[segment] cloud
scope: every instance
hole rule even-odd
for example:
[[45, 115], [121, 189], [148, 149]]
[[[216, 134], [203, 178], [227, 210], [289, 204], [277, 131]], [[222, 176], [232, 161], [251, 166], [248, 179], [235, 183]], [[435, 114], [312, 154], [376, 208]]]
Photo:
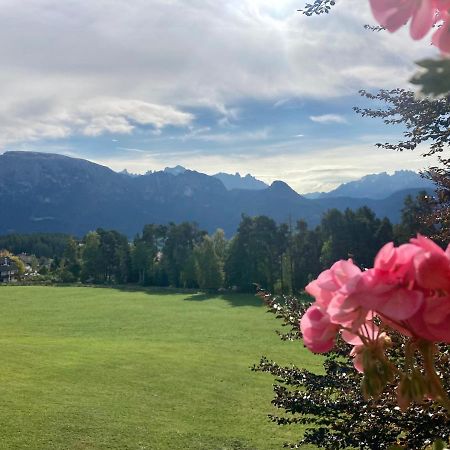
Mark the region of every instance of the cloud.
[[270, 129], [266, 127], [262, 129], [250, 131], [240, 132], [212, 133], [210, 127], [206, 127], [199, 129], [193, 129], [187, 134], [183, 135], [180, 139], [184, 141], [193, 140], [223, 144], [229, 144], [238, 142], [242, 143], [254, 141], [263, 141], [268, 139], [270, 135]]
[[95, 162], [100, 163], [119, 171], [125, 168], [134, 173], [144, 173], [149, 170], [160, 170], [167, 166], [181, 165], [204, 173], [213, 174], [219, 172], [236, 173], [250, 173], [268, 184], [276, 180], [283, 180], [299, 193], [305, 193], [319, 191], [330, 191], [342, 183], [357, 179], [369, 173], [391, 172], [404, 169], [419, 170], [436, 162], [430, 158], [423, 159], [418, 152], [396, 152], [375, 148], [365, 144], [343, 145], [333, 148], [326, 147], [309, 151], [298, 151], [298, 139], [286, 144], [286, 148], [279, 147], [277, 152], [273, 152], [271, 147], [262, 148], [257, 157], [241, 148], [237, 147], [233, 153], [221, 154], [196, 150], [188, 152], [143, 150], [143, 152], [125, 152], [115, 157], [89, 158]]
[[47, 138], [62, 138], [77, 134], [95, 137], [104, 133], [132, 134], [136, 127], [150, 125], [157, 131], [166, 125], [184, 126], [194, 119], [185, 112], [194, 107], [209, 107], [222, 114], [218, 126], [228, 126], [241, 116], [231, 105], [250, 99], [277, 101], [292, 98], [329, 98], [353, 93], [360, 88], [395, 87], [404, 85], [413, 68], [413, 60], [433, 51], [425, 40], [419, 43], [413, 42], [402, 32], [396, 34], [364, 32], [361, 25], [371, 20], [368, 3], [354, 0], [338, 3], [330, 15], [308, 18], [298, 13], [298, 0], [231, 0], [224, 2], [209, 0], [117, 0], [75, 1], [39, 0], [0, 0], [0, 92], [1, 96], [0, 117], [2, 142], [29, 141]]
[[335, 123], [340, 124], [347, 124], [348, 122], [345, 117], [342, 116], [337, 114], [325, 114], [321, 115], [315, 116], [310, 116], [310, 120], [317, 123], [326, 124], [331, 124]]
[[186, 126], [191, 123], [194, 117], [192, 114], [184, 112], [170, 106], [157, 105], [137, 100], [126, 100], [118, 98], [97, 98], [66, 106], [50, 104], [43, 104], [38, 111], [26, 110], [26, 104], [16, 109], [17, 114], [10, 114], [6, 111], [0, 112], [0, 146], [20, 141], [34, 141], [42, 139], [52, 139], [65, 138], [75, 135], [94, 137], [107, 133], [114, 134], [131, 134], [137, 125], [153, 127], [156, 131], [168, 125], [179, 126]]

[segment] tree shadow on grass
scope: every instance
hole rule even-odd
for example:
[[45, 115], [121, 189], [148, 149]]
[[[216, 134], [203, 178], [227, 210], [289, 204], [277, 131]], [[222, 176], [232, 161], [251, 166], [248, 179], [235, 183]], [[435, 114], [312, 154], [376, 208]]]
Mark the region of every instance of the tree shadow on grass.
[[71, 287], [101, 289], [112, 289], [127, 293], [140, 292], [150, 295], [164, 296], [185, 295], [184, 301], [193, 301], [200, 302], [218, 299], [226, 301], [233, 307], [250, 306], [259, 307], [263, 305], [262, 301], [254, 294], [249, 293], [213, 292], [208, 292], [195, 289], [148, 286], [144, 286], [132, 284], [120, 285], [96, 284], [88, 284], [74, 283], [72, 284], [53, 284], [50, 286], [59, 287]]
[[70, 287], [100, 289], [108, 289], [117, 290], [123, 292], [141, 292], [146, 293], [150, 295], [173, 295], [180, 294], [191, 295], [197, 293], [199, 289], [189, 289], [166, 287], [148, 286], [144, 286], [137, 284], [85, 284], [79, 283], [65, 284], [59, 283], [50, 285], [54, 287]]
[[200, 302], [218, 299], [224, 300], [234, 307], [248, 306], [261, 307], [263, 304], [259, 298], [253, 294], [231, 293], [216, 293], [198, 292], [185, 298], [186, 301], [193, 301]]

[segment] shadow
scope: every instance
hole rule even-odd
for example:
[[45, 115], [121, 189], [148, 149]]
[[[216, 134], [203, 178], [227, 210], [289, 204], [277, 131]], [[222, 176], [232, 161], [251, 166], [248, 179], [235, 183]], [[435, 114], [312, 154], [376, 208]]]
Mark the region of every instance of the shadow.
[[118, 290], [122, 292], [141, 292], [146, 293], [150, 295], [168, 295], [166, 296], [177, 294], [194, 295], [200, 292], [198, 289], [180, 288], [169, 287], [149, 286], [144, 286], [137, 284], [112, 285], [104, 284], [79, 284], [70, 286], [74, 287], [85, 287], [99, 289], [111, 289]]
[[260, 298], [254, 294], [236, 293], [218, 293], [198, 292], [185, 298], [186, 301], [192, 301], [201, 302], [211, 300], [220, 299], [228, 302], [231, 306], [236, 307], [247, 306], [260, 307], [264, 305]]
[[193, 301], [200, 302], [218, 299], [228, 302], [231, 306], [236, 307], [247, 306], [260, 307], [264, 305], [260, 298], [251, 293], [241, 293], [202, 291], [197, 288], [194, 289], [182, 288], [147, 286], [143, 286], [135, 284], [118, 285], [96, 284], [89, 284], [74, 283], [70, 284], [52, 284], [47, 286], [61, 287], [59, 288], [70, 287], [101, 289], [112, 289], [130, 293], [135, 292], [142, 292], [151, 295], [166, 296], [180, 294], [185, 295], [185, 301]]

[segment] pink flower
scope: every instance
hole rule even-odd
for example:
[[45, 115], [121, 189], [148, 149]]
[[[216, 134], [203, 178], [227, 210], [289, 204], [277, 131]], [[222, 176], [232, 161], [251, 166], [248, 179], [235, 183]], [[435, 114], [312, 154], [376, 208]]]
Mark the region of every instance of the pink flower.
[[[351, 345], [356, 346], [362, 345], [366, 342], [377, 342], [380, 337], [386, 337], [385, 333], [381, 333], [379, 327], [373, 323], [372, 318], [371, 319], [362, 324], [356, 333], [352, 333], [347, 330], [342, 330], [342, 336], [343, 340]], [[370, 316], [373, 317], [373, 312]]]
[[432, 241], [424, 236], [418, 235], [417, 238], [411, 239], [411, 243], [422, 250], [414, 256], [415, 279], [418, 285], [422, 288], [430, 290], [450, 291], [450, 255], [444, 251]]
[[360, 372], [364, 372], [363, 359], [363, 353], [367, 346], [375, 346], [384, 349], [388, 338], [387, 337], [386, 333], [380, 331], [379, 327], [374, 324], [372, 320], [369, 320], [361, 326], [356, 335], [345, 330], [342, 333], [342, 339], [354, 347], [349, 354], [353, 357], [353, 363], [356, 370]]
[[420, 311], [408, 320], [407, 324], [408, 329], [412, 330], [415, 336], [433, 342], [441, 342], [450, 343], [450, 296], [446, 296], [444, 297], [428, 298], [423, 307]]
[[396, 31], [407, 23], [411, 18], [410, 33], [412, 38], [417, 40], [423, 38], [428, 32], [434, 24], [436, 13], [436, 4], [435, 0], [370, 0], [370, 5], [375, 19], [384, 27], [391, 32]]
[[387, 244], [380, 250], [375, 259], [374, 268], [363, 272], [350, 261], [338, 261], [328, 270], [321, 273], [318, 278], [307, 286], [306, 290], [317, 299], [300, 321], [305, 344], [310, 350], [320, 353], [329, 351], [333, 347], [336, 334], [341, 330], [343, 339], [355, 347], [354, 354], [360, 358], [360, 347], [374, 344], [382, 335], [373, 323], [373, 317], [378, 316], [383, 323], [410, 337], [420, 338], [433, 342], [450, 342], [450, 246], [445, 251], [428, 238], [419, 235], [407, 244], [396, 247], [391, 243]]
[[450, 8], [450, 0], [435, 0], [435, 3], [437, 8], [440, 12], [444, 12], [449, 10]]
[[444, 253], [440, 254], [427, 252], [417, 255], [414, 261], [416, 269], [416, 276], [417, 282], [423, 289], [450, 291], [450, 261]]
[[316, 299], [316, 304], [320, 306], [330, 317], [331, 322], [337, 325], [351, 326], [357, 322], [362, 324], [366, 319], [367, 311], [361, 312], [358, 304], [345, 301], [348, 297], [356, 288], [362, 275], [361, 271], [350, 259], [346, 261], [342, 260], [337, 262], [328, 270], [321, 273], [317, 279], [312, 282], [306, 287], [306, 291]]
[[355, 368], [358, 372], [363, 373], [364, 371], [363, 359], [363, 355], [364, 345], [358, 345], [354, 346], [349, 355], [353, 357], [353, 364]]
[[346, 293], [350, 292], [357, 283], [359, 278], [361, 275], [361, 271], [358, 267], [354, 265], [351, 259], [346, 261], [342, 260], [337, 262], [328, 270], [326, 270], [320, 274], [318, 278], [307, 285], [305, 289], [310, 295], [314, 297], [317, 303], [324, 308], [327, 308], [331, 301], [337, 294], [341, 290]]
[[374, 311], [380, 315], [393, 321], [402, 321], [414, 315], [421, 307], [425, 298], [421, 291], [409, 288], [410, 280], [398, 275], [403, 275], [409, 271], [408, 268], [394, 266], [391, 274], [375, 269], [371, 269], [365, 272], [361, 280], [359, 288], [348, 299], [357, 302], [358, 302], [368, 310]]
[[443, 22], [437, 30], [433, 35], [432, 40], [433, 45], [435, 45], [442, 53], [446, 54], [450, 54], [450, 15], [446, 12], [442, 12], [440, 15]]
[[393, 243], [391, 242], [382, 247], [375, 259], [374, 269], [377, 271], [379, 278], [383, 274], [390, 280], [389, 282], [393, 284], [400, 283], [406, 284], [414, 279], [414, 268], [413, 261], [416, 254], [420, 253], [421, 249], [419, 246], [409, 244], [405, 244], [395, 248]]
[[320, 308], [321, 307], [314, 304], [306, 311], [300, 321], [300, 327], [303, 337], [304, 343], [308, 349], [315, 353], [324, 353], [330, 351], [333, 347], [335, 338], [339, 328], [337, 325], [331, 323], [329, 315]]
[[354, 295], [339, 295], [335, 296], [328, 307], [327, 312], [329, 313], [331, 322], [338, 324], [355, 332], [367, 319], [370, 312], [366, 305], [358, 296], [358, 290]]
[[369, 0], [373, 15], [379, 24], [386, 28], [389, 32], [394, 32], [403, 26], [411, 19], [410, 28], [410, 34], [413, 39], [417, 40], [423, 38], [435, 24], [440, 23], [438, 28], [432, 36], [432, 42], [443, 54], [450, 54], [450, 0]]

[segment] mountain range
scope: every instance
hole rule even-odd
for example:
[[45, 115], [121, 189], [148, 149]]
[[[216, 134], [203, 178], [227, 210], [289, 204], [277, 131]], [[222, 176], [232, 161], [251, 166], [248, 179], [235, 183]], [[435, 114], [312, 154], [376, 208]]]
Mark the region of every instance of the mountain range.
[[235, 181], [244, 180], [247, 188], [232, 188], [232, 182], [226, 186], [219, 176], [212, 176], [178, 167], [175, 173], [169, 169], [135, 176], [125, 173], [117, 173], [108, 168], [88, 161], [55, 154], [24, 152], [7, 152], [0, 156], [0, 234], [15, 232], [65, 232], [79, 236], [99, 227], [118, 230], [130, 237], [141, 231], [143, 224], [194, 221], [209, 232], [222, 227], [229, 236], [235, 232], [243, 214], [254, 215], [266, 214], [279, 222], [283, 221], [304, 219], [311, 225], [318, 224], [323, 213], [331, 208], [356, 208], [367, 205], [380, 217], [387, 216], [394, 222], [398, 222], [404, 198], [408, 194], [415, 195], [422, 187], [411, 187], [393, 192], [385, 198], [367, 198], [346, 196], [324, 197], [311, 199], [298, 194], [282, 181], [277, 181], [262, 189], [261, 184], [250, 181], [256, 188], [248, 188], [248, 180], [254, 178], [250, 176], [230, 175]]
[[[348, 197], [359, 198], [382, 199], [387, 197], [399, 191], [411, 189], [418, 189], [433, 190], [433, 183], [412, 170], [400, 170], [390, 174], [384, 172], [376, 174], [369, 174], [359, 179], [342, 184], [335, 189], [328, 192], [317, 192], [302, 194], [301, 195], [309, 199], [325, 198]], [[221, 172], [211, 176], [220, 179], [224, 185], [228, 190], [237, 189], [245, 189], [256, 190], [265, 189], [270, 186], [250, 174], [242, 176], [238, 173], [233, 175]], [[178, 165], [172, 168], [166, 167], [163, 172], [177, 175], [188, 170], [182, 166]]]
[[399, 191], [407, 189], [415, 189], [419, 188], [427, 190], [433, 189], [433, 183], [429, 180], [422, 177], [414, 171], [405, 170], [397, 171], [390, 175], [385, 172], [377, 174], [373, 174], [367, 175], [358, 180], [342, 184], [335, 189], [329, 192], [318, 192], [305, 194], [305, 197], [310, 199], [321, 198], [348, 197], [361, 198], [383, 199]]

